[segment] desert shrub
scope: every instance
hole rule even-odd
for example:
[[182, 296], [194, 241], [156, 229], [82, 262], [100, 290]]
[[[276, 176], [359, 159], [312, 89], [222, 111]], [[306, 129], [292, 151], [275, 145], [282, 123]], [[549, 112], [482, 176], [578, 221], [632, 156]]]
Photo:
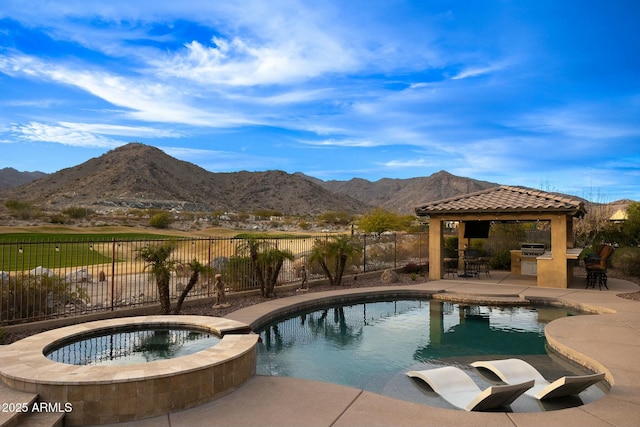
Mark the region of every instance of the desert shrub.
[[458, 257], [458, 253], [456, 252], [458, 248], [458, 237], [446, 237], [444, 240], [444, 257], [449, 258], [454, 258]]
[[5, 202], [5, 206], [9, 211], [12, 216], [17, 219], [27, 220], [41, 217], [42, 213], [40, 209], [33, 206], [31, 203], [22, 201], [9, 199]]
[[304, 221], [300, 221], [297, 226], [303, 230], [307, 230], [310, 229], [310, 224], [308, 222]]
[[634, 247], [623, 247], [615, 250], [611, 259], [611, 265], [622, 272], [625, 276], [631, 276], [640, 277], [640, 248]]
[[329, 211], [322, 214], [318, 217], [318, 221], [325, 224], [342, 225], [347, 225], [353, 221], [353, 215], [343, 211]]
[[54, 214], [49, 217], [49, 222], [53, 224], [64, 224], [68, 221], [66, 217], [64, 215], [60, 214]]
[[61, 213], [71, 218], [75, 219], [79, 219], [88, 217], [93, 212], [87, 208], [76, 206], [69, 206], [71, 207], [64, 208]]
[[257, 289], [259, 286], [252, 267], [251, 258], [243, 256], [231, 256], [222, 270], [223, 277], [223, 281], [227, 281], [233, 291], [240, 291], [252, 289]]
[[80, 300], [88, 301], [86, 294], [81, 291], [73, 292], [69, 283], [65, 282], [63, 278], [53, 275], [19, 275], [10, 277], [9, 281], [3, 281], [0, 312], [0, 321], [11, 321], [26, 318], [43, 318], [55, 314], [68, 303]]
[[150, 218], [149, 223], [153, 227], [163, 229], [168, 228], [172, 221], [171, 215], [167, 212], [160, 212], [155, 214]]
[[477, 251], [479, 256], [484, 256], [488, 253], [485, 247], [485, 243], [484, 239], [471, 239], [470, 249], [473, 249]]
[[427, 266], [411, 262], [405, 265], [402, 269], [402, 273], [409, 274], [423, 274], [427, 271]]
[[506, 249], [497, 252], [490, 258], [489, 263], [490, 268], [496, 270], [511, 270], [511, 254], [510, 250]]

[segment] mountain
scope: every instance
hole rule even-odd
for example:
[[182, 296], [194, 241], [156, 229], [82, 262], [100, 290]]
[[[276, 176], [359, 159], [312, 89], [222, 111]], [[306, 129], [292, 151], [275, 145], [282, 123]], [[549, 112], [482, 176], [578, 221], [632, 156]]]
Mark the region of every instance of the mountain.
[[27, 201], [53, 212], [71, 206], [89, 207], [97, 211], [107, 211], [119, 208], [150, 208], [201, 211], [253, 212], [260, 209], [278, 211], [288, 215], [315, 215], [329, 211], [343, 211], [355, 214], [367, 213], [375, 206], [403, 214], [411, 214], [416, 206], [432, 201], [486, 189], [498, 184], [461, 177], [442, 171], [427, 177], [404, 179], [383, 179], [373, 182], [358, 178], [347, 181], [325, 181], [299, 173], [291, 174], [282, 171], [214, 173], [205, 170], [191, 163], [175, 159], [157, 148], [132, 142], [79, 165], [61, 170], [52, 174], [35, 173], [34, 180], [20, 186], [1, 190], [0, 198]]
[[428, 202], [487, 189], [500, 185], [495, 183], [456, 176], [445, 171], [441, 171], [426, 177], [403, 179], [392, 179], [386, 178], [373, 182], [358, 178], [347, 181], [333, 181], [319, 182], [326, 189], [337, 194], [347, 194], [367, 204], [383, 208], [387, 210], [407, 214], [412, 214], [414, 208]]
[[137, 143], [132, 143], [110, 151], [77, 166], [61, 170], [19, 187], [3, 191], [1, 197], [27, 201], [54, 210], [70, 206], [87, 206], [97, 210], [121, 207], [130, 208], [154, 208], [199, 211], [211, 211], [252, 212], [258, 209], [265, 209], [279, 211], [285, 214], [318, 214], [333, 210], [341, 210], [353, 213], [369, 211], [370, 206], [345, 194], [335, 194], [308, 179], [280, 171], [255, 172], [211, 173], [191, 163], [178, 160], [153, 147]]
[[37, 171], [33, 172], [21, 172], [13, 168], [8, 167], [6, 168], [0, 169], [0, 189], [5, 189], [14, 188], [24, 184], [38, 179], [42, 177], [47, 175], [46, 173]]

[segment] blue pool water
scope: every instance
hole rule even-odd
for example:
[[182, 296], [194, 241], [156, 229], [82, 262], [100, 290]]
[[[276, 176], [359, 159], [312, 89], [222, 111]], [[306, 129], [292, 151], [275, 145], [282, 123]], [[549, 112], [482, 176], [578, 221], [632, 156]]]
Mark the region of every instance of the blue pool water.
[[150, 326], [142, 328], [120, 328], [116, 330], [84, 336], [61, 345], [46, 354], [47, 358], [57, 362], [76, 365], [126, 365], [151, 362], [157, 360], [171, 359], [191, 354], [203, 350], [216, 344], [220, 341], [219, 337], [212, 333], [182, 328], [170, 328], [159, 326]]
[[[545, 347], [544, 327], [550, 320], [579, 313], [566, 308], [550, 307], [497, 307], [461, 305], [455, 303], [420, 300], [400, 300], [337, 306], [301, 313], [272, 323], [257, 331], [263, 343], [262, 353], [259, 357], [258, 373], [316, 380], [345, 385], [384, 394], [403, 393], [394, 389], [394, 383], [407, 382], [404, 373], [411, 369], [425, 369], [443, 364], [466, 365], [474, 360], [511, 357], [538, 358], [539, 364], [550, 365]], [[557, 366], [547, 366], [547, 371], [559, 370]]]

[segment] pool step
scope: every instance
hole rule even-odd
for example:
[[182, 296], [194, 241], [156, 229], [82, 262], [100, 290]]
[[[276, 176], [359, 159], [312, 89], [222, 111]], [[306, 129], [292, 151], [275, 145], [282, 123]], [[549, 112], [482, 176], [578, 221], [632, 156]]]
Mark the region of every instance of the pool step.
[[530, 301], [516, 295], [508, 296], [485, 295], [479, 294], [470, 294], [450, 292], [444, 292], [440, 293], [436, 293], [432, 297], [433, 300], [452, 302], [475, 304], [507, 305], [530, 305]]
[[[38, 402], [38, 394], [25, 392], [12, 389], [1, 383], [0, 384], [0, 416], [0, 427], [24, 427], [62, 427], [64, 424], [64, 413], [44, 412], [31, 412], [34, 403]], [[26, 408], [26, 412], [19, 410]]]

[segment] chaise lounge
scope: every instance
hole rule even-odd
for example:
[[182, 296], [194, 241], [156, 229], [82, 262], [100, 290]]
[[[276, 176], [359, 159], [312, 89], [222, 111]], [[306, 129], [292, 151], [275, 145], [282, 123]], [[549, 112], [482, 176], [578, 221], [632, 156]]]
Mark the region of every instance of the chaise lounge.
[[547, 381], [537, 369], [528, 363], [520, 359], [506, 359], [502, 360], [478, 361], [470, 364], [480, 370], [485, 369], [491, 372], [507, 384], [514, 384], [519, 383], [528, 379], [535, 379], [535, 385], [524, 393], [539, 400], [544, 400], [559, 397], [563, 397], [571, 395], [576, 395], [605, 378], [605, 373], [600, 373], [588, 375], [574, 376], [564, 376], [552, 382]]
[[432, 369], [406, 372], [409, 377], [418, 378], [424, 381], [437, 393], [452, 405], [467, 411], [484, 411], [493, 410], [510, 405], [517, 398], [534, 385], [534, 380], [530, 380], [517, 384], [491, 386], [482, 391], [468, 374], [459, 368], [451, 366]]

